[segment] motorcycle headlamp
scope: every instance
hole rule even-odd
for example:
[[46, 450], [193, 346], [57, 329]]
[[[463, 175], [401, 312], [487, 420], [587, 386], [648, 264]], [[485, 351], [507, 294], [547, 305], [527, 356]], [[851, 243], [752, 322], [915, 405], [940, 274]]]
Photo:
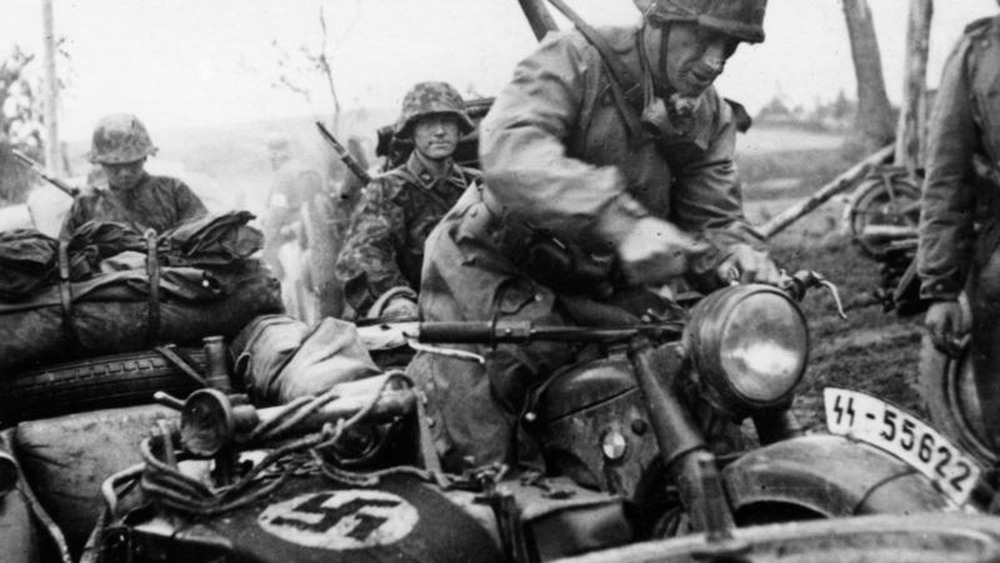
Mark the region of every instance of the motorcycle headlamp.
[[769, 286], [753, 284], [732, 287], [716, 292], [703, 300], [694, 308], [685, 336], [696, 371], [708, 388], [709, 399], [717, 401], [721, 407], [731, 412], [739, 412], [776, 406], [788, 401], [805, 371], [809, 346], [806, 322], [797, 304], [781, 291]]

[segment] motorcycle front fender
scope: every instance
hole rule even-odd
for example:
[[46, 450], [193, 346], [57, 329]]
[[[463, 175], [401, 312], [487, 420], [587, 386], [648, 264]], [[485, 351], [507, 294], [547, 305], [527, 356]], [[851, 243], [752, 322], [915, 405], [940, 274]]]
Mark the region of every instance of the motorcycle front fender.
[[749, 452], [725, 468], [723, 476], [730, 502], [737, 521], [760, 521], [759, 513], [774, 507], [789, 507], [827, 518], [867, 514], [898, 514], [955, 509], [955, 505], [935, 489], [932, 483], [901, 460], [876, 448], [838, 436], [814, 435], [786, 440]]

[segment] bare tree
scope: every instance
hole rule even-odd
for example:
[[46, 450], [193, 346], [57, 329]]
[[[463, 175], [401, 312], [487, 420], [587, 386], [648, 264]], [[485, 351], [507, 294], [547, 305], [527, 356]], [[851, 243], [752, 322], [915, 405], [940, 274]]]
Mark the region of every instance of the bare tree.
[[911, 0], [906, 41], [906, 52], [904, 85], [902, 106], [897, 127], [895, 161], [897, 165], [905, 166], [911, 175], [915, 175], [921, 161], [923, 132], [927, 118], [927, 90], [926, 79], [930, 29], [933, 13], [933, 0]]
[[8, 56], [0, 62], [0, 201], [20, 201], [26, 194], [30, 179], [24, 168], [17, 164], [10, 155], [10, 148], [17, 148], [37, 158], [43, 148], [42, 137], [43, 124], [41, 102], [26, 71], [34, 59], [34, 55], [24, 52], [20, 47], [15, 45]]
[[[343, 208], [347, 203], [343, 191], [350, 181], [350, 173], [332, 151], [327, 151], [326, 168], [327, 188], [303, 194], [302, 219], [311, 254], [307, 265], [311, 284], [310, 290], [315, 297], [317, 317], [339, 316], [343, 311], [342, 289], [333, 269], [339, 252], [347, 213]], [[356, 23], [360, 7], [360, 0], [354, 17], [340, 33], [337, 41], [333, 40], [334, 33], [329, 24], [325, 8], [321, 6], [318, 15], [320, 34], [318, 46], [303, 45], [293, 52], [282, 49], [278, 42], [273, 43], [279, 54], [279, 73], [274, 85], [288, 89], [304, 98], [313, 107], [319, 80], [332, 105], [332, 115], [327, 119], [322, 119], [336, 136], [342, 136], [341, 125], [342, 107], [332, 62], [340, 41], [345, 40]]]
[[332, 103], [333, 109], [329, 125], [334, 134], [340, 134], [340, 122], [342, 107], [336, 84], [336, 78], [331, 63], [340, 41], [344, 40], [349, 34], [358, 18], [352, 20], [337, 42], [332, 41], [332, 32], [329, 27], [325, 7], [321, 4], [317, 19], [320, 29], [320, 37], [318, 46], [301, 45], [294, 51], [287, 50], [276, 41], [272, 42], [279, 55], [277, 62], [278, 74], [274, 82], [274, 86], [285, 88], [301, 96], [311, 105], [315, 104], [314, 87], [318, 75]]
[[857, 83], [858, 109], [855, 128], [848, 142], [866, 153], [872, 153], [892, 140], [895, 127], [891, 106], [888, 100], [882, 68], [879, 47], [871, 13], [867, 0], [843, 0], [843, 8], [848, 29]]

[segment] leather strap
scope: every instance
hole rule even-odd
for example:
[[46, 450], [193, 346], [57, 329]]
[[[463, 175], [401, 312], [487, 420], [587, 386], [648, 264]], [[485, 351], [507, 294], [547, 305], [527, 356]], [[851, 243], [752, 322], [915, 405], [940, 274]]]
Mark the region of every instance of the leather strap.
[[160, 322], [160, 270], [158, 258], [156, 230], [148, 229], [145, 233], [147, 248], [147, 257], [146, 266], [149, 283], [149, 291], [147, 337], [147, 344], [151, 346], [156, 343], [159, 334]]
[[59, 289], [60, 301], [62, 308], [62, 322], [63, 330], [70, 348], [76, 348], [79, 342], [75, 327], [73, 312], [73, 301], [72, 288], [70, 278], [70, 266], [68, 254], [68, 245], [69, 241], [61, 239], [58, 243]]
[[161, 346], [156, 346], [154, 349], [186, 375], [202, 387], [206, 388], [210, 387], [202, 375], [192, 366], [193, 362], [182, 353], [172, 344]]
[[599, 53], [609, 74], [609, 83], [611, 92], [617, 106], [624, 120], [630, 136], [635, 141], [642, 139], [645, 134], [636, 108], [642, 108], [645, 103], [643, 90], [640, 83], [614, 52], [611, 47], [600, 33], [585, 21], [562, 0], [550, 0], [548, 1], [567, 17], [585, 38]]

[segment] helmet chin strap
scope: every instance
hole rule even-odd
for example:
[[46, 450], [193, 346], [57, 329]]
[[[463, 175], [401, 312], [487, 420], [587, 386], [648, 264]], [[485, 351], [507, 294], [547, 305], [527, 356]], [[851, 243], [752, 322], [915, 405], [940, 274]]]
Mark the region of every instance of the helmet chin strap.
[[641, 32], [643, 38], [640, 44], [640, 62], [644, 100], [644, 106], [641, 119], [643, 126], [651, 133], [657, 136], [664, 134], [685, 134], [693, 124], [693, 115], [700, 102], [700, 96], [694, 98], [681, 96], [668, 81], [667, 76], [668, 38], [670, 22], [659, 26], [658, 72], [665, 87], [656, 89], [656, 80], [646, 49], [645, 34], [649, 32], [648, 23], [644, 21]]

